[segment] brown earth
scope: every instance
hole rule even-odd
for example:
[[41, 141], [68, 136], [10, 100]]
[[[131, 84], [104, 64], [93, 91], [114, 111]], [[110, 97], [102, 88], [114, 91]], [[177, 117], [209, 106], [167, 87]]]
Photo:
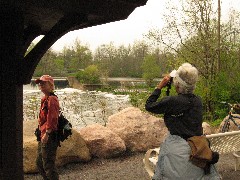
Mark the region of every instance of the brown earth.
[[[143, 161], [144, 153], [134, 153], [126, 154], [120, 157], [112, 159], [102, 159], [94, 158], [89, 162], [85, 163], [81, 163], [69, 164], [63, 167], [59, 168], [60, 180], [148, 180], [150, 179], [144, 167]], [[224, 180], [240, 180], [240, 170], [236, 171], [234, 170], [234, 166], [235, 160], [232, 154], [226, 154], [220, 155], [220, 159], [217, 164], [217, 168], [220, 174]], [[24, 179], [29, 180], [40, 180], [41, 178], [40, 174], [25, 174]]]

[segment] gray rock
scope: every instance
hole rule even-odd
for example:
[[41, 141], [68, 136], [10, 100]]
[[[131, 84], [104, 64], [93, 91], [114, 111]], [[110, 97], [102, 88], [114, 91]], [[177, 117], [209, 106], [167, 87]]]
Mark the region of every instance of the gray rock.
[[118, 156], [125, 152], [126, 148], [124, 142], [118, 135], [107, 128], [101, 125], [97, 124], [94, 124], [80, 129], [80, 135], [83, 137], [87, 144], [92, 155], [93, 156], [101, 158], [109, 158]]
[[142, 112], [140, 109], [133, 107], [129, 107], [113, 115], [112, 115], [108, 118], [108, 122], [106, 127], [113, 131], [113, 132], [117, 134], [123, 139], [128, 150], [135, 151], [146, 151], [151, 148], [158, 147], [163, 141], [168, 131], [162, 119], [158, 118], [147, 113]]

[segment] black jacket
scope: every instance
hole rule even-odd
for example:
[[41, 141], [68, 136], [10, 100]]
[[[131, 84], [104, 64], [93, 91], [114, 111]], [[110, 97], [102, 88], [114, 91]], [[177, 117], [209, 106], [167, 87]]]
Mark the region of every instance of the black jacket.
[[179, 94], [176, 96], [168, 96], [163, 98], [159, 101], [157, 101], [161, 93], [161, 89], [155, 89], [154, 91], [149, 97], [146, 102], [146, 103], [145, 107], [147, 111], [158, 114], [164, 114], [164, 121], [169, 131], [172, 135], [178, 135], [185, 139], [186, 139], [193, 136], [198, 136], [202, 135], [202, 103], [200, 97], [197, 96], [193, 94]]

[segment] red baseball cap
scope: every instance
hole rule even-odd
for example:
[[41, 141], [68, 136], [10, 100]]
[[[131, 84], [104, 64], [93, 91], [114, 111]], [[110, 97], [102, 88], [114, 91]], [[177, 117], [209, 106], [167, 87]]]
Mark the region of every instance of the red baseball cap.
[[51, 83], [53, 85], [54, 85], [54, 81], [52, 77], [49, 75], [44, 75], [42, 76], [34, 81], [36, 82], [34, 83], [38, 84], [42, 81], [46, 81], [47, 83], [47, 81]]

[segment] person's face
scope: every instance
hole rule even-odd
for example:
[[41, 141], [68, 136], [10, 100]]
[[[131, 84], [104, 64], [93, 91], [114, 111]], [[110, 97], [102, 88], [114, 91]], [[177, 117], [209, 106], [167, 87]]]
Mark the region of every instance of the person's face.
[[52, 86], [50, 82], [46, 81], [41, 81], [38, 85], [40, 90], [45, 94], [49, 94], [52, 90]]

